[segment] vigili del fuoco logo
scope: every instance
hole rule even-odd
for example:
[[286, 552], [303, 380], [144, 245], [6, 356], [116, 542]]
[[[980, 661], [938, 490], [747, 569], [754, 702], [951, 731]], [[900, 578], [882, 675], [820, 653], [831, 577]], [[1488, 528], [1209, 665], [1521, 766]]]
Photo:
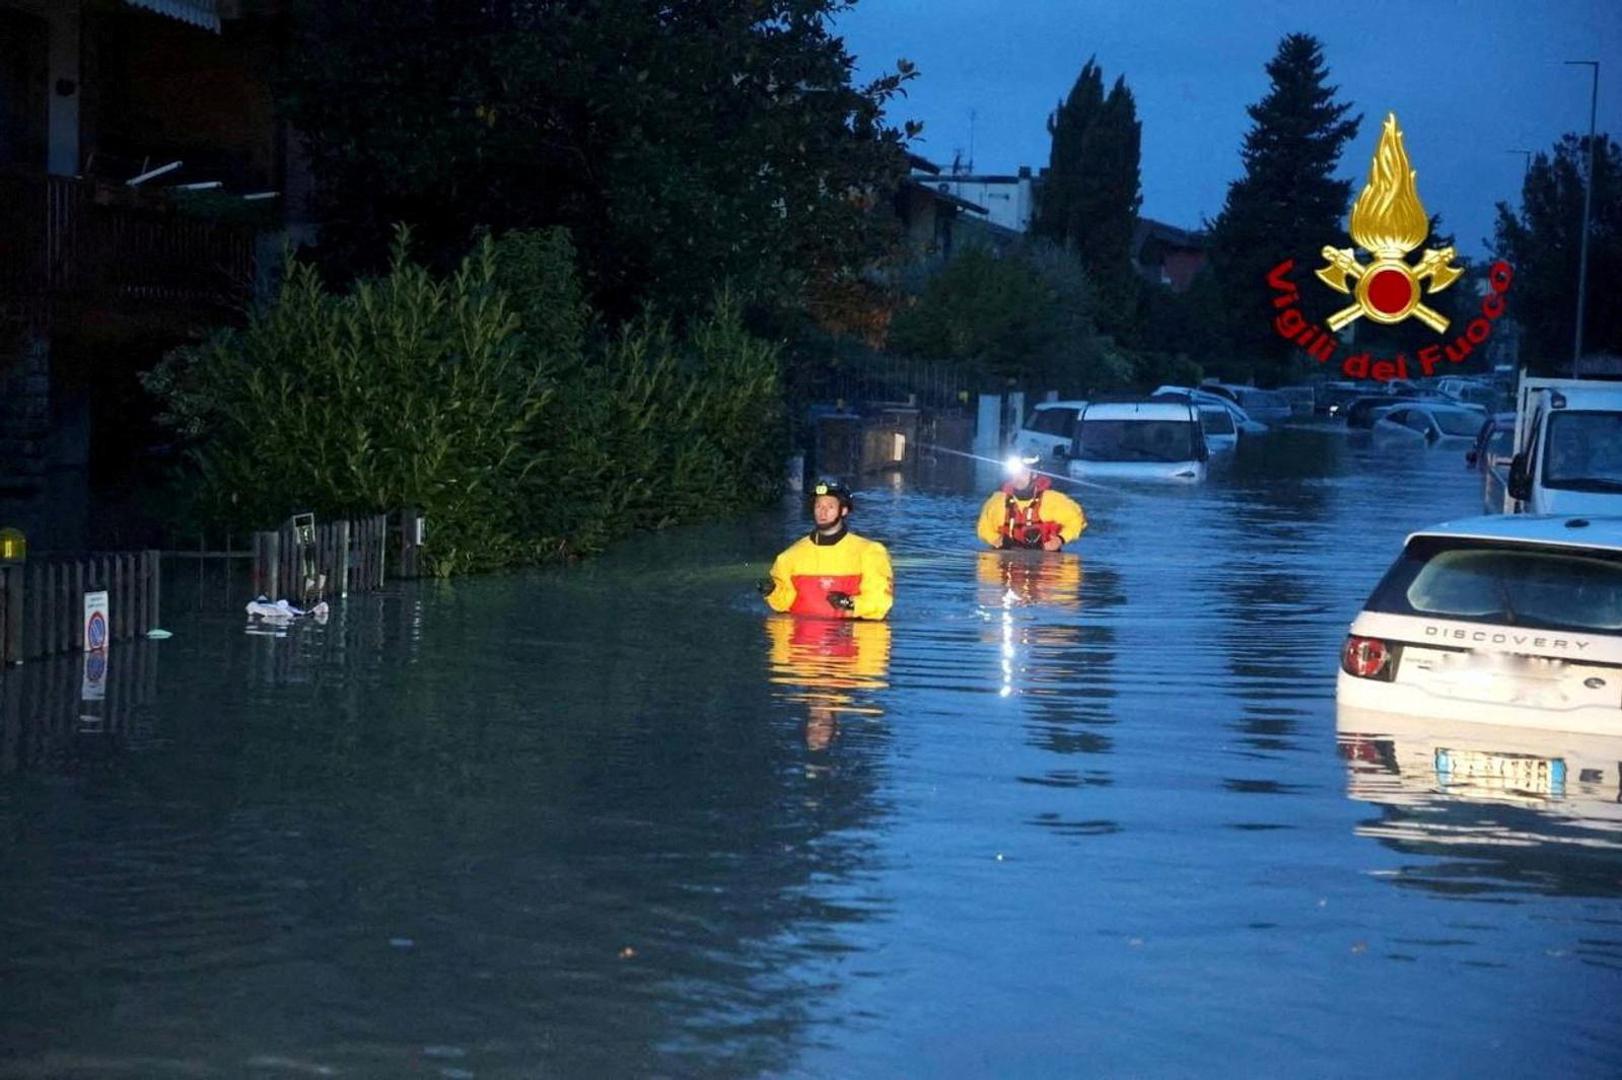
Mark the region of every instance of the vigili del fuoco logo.
[[[1334, 361], [1340, 341], [1333, 335], [1360, 318], [1391, 326], [1414, 318], [1439, 335], [1448, 332], [1450, 320], [1425, 302], [1425, 298], [1449, 288], [1465, 271], [1454, 264], [1455, 248], [1425, 249], [1414, 263], [1408, 256], [1423, 245], [1429, 234], [1429, 218], [1417, 194], [1416, 171], [1411, 167], [1394, 112], [1386, 117], [1367, 182], [1351, 210], [1348, 230], [1355, 243], [1371, 255], [1371, 262], [1360, 261], [1354, 248], [1322, 247], [1321, 254], [1327, 263], [1315, 272], [1322, 283], [1353, 301], [1326, 318], [1327, 329], [1308, 321], [1299, 310], [1299, 294], [1292, 279], [1293, 258], [1276, 265], [1266, 277], [1274, 293], [1274, 330], [1322, 364]], [[1414, 352], [1420, 370], [1411, 372], [1407, 353], [1376, 361], [1367, 351], [1346, 357], [1340, 366], [1345, 377], [1384, 380], [1432, 375], [1443, 359], [1458, 364], [1486, 341], [1505, 309], [1505, 295], [1514, 276], [1510, 265], [1500, 260], [1487, 273], [1491, 290], [1481, 303], [1481, 313], [1448, 343], [1423, 345]]]

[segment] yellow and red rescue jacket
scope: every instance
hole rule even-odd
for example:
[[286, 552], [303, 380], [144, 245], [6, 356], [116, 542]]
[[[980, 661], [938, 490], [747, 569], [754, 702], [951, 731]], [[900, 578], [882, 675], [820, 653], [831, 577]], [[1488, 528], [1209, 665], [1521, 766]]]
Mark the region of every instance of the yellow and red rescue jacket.
[[[776, 588], [765, 598], [774, 611], [830, 618], [884, 619], [893, 604], [893, 575], [889, 557], [883, 545], [846, 531], [827, 539], [814, 532], [797, 541], [777, 557], [770, 572]], [[854, 609], [844, 612], [828, 603], [827, 593], [838, 591], [852, 596]]]
[[982, 508], [977, 527], [978, 536], [991, 547], [1018, 547], [1033, 546], [1056, 535], [1065, 543], [1073, 542], [1088, 526], [1081, 506], [1064, 493], [1051, 489], [1049, 478], [1040, 476], [1033, 482], [1031, 498], [1021, 500], [1010, 482], [987, 498]]

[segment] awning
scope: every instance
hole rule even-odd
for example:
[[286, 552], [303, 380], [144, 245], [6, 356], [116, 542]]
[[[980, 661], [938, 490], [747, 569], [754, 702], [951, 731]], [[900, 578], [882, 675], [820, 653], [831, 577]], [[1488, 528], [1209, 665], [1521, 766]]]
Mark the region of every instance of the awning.
[[218, 33], [221, 28], [218, 0], [124, 0], [128, 5], [152, 11]]

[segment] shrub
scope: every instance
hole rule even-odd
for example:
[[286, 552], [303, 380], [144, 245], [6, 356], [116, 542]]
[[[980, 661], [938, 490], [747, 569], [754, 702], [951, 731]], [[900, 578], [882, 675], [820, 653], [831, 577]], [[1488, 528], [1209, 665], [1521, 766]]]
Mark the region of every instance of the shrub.
[[409, 260], [402, 232], [387, 275], [333, 296], [311, 267], [290, 262], [280, 293], [244, 327], [170, 354], [145, 380], [164, 405], [163, 420], [187, 438], [188, 513], [195, 523], [244, 529], [270, 527], [300, 509], [334, 517], [419, 506], [431, 520], [428, 566], [444, 575], [599, 550], [614, 534], [759, 504], [780, 490], [784, 424], [776, 350], [744, 332], [736, 304], [725, 297], [679, 341], [666, 324], [649, 314], [602, 346], [591, 342], [592, 313], [582, 300], [568, 237], [556, 230], [483, 239], [453, 274], [441, 280]]

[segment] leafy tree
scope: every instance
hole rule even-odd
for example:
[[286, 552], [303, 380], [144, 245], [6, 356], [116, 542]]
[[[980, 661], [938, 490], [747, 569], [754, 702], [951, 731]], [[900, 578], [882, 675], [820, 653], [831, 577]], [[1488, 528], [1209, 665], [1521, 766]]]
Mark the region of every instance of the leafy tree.
[[[1334, 177], [1344, 145], [1357, 134], [1362, 115], [1349, 116], [1351, 105], [1334, 101], [1339, 88], [1329, 85], [1320, 42], [1308, 34], [1285, 35], [1267, 69], [1271, 87], [1262, 100], [1247, 109], [1253, 123], [1240, 152], [1246, 173], [1230, 185], [1223, 209], [1211, 225], [1211, 259], [1227, 313], [1225, 335], [1232, 351], [1223, 374], [1272, 382], [1289, 377], [1293, 347], [1272, 331], [1272, 295], [1264, 281], [1268, 270], [1286, 258], [1295, 258], [1299, 283], [1322, 261], [1317, 254], [1323, 245], [1348, 246], [1344, 225], [1352, 184]], [[1334, 307], [1336, 297], [1327, 290], [1302, 289], [1304, 312], [1310, 319], [1321, 320]]]
[[1088, 59], [1066, 100], [1059, 104], [1047, 122], [1051, 138], [1050, 161], [1033, 233], [1074, 249], [1098, 292], [1098, 320], [1102, 329], [1121, 338], [1134, 336], [1137, 325], [1139, 281], [1131, 262], [1133, 235], [1141, 202], [1141, 124], [1136, 115], [1135, 98], [1120, 77], [1105, 97], [1101, 72], [1094, 59]]
[[587, 291], [610, 316], [626, 316], [651, 300], [672, 311], [694, 310], [727, 280], [769, 299], [796, 299], [806, 284], [864, 264], [890, 242], [868, 204], [906, 172], [904, 142], [917, 128], [890, 126], [883, 110], [914, 72], [908, 63], [862, 87], [852, 84], [853, 61], [829, 23], [855, 0], [687, 0], [600, 0], [590, 4], [521, 0], [450, 4], [426, 0], [304, 0], [284, 97], [308, 149], [324, 210], [323, 257], [345, 268], [376, 266], [393, 222], [413, 223], [421, 253], [437, 265], [451, 265], [476, 231], [565, 225], [580, 252]]
[[889, 344], [896, 352], [925, 359], [953, 361], [979, 377], [1053, 388], [1119, 385], [1129, 377], [1129, 368], [1109, 365], [1091, 321], [1095, 299], [1075, 254], [1039, 241], [999, 254], [981, 246], [964, 249], [931, 278], [914, 304], [898, 313], [891, 326]]
[[[1497, 253], [1516, 268], [1510, 295], [1510, 313], [1526, 330], [1523, 358], [1537, 371], [1568, 374], [1574, 339], [1587, 137], [1567, 134], [1550, 154], [1537, 154], [1528, 172], [1518, 214], [1505, 203], [1499, 203], [1494, 242]], [[1622, 352], [1622, 308], [1610, 300], [1617, 281], [1622, 280], [1622, 152], [1606, 135], [1599, 135], [1594, 165], [1584, 337], [1584, 354]]]

